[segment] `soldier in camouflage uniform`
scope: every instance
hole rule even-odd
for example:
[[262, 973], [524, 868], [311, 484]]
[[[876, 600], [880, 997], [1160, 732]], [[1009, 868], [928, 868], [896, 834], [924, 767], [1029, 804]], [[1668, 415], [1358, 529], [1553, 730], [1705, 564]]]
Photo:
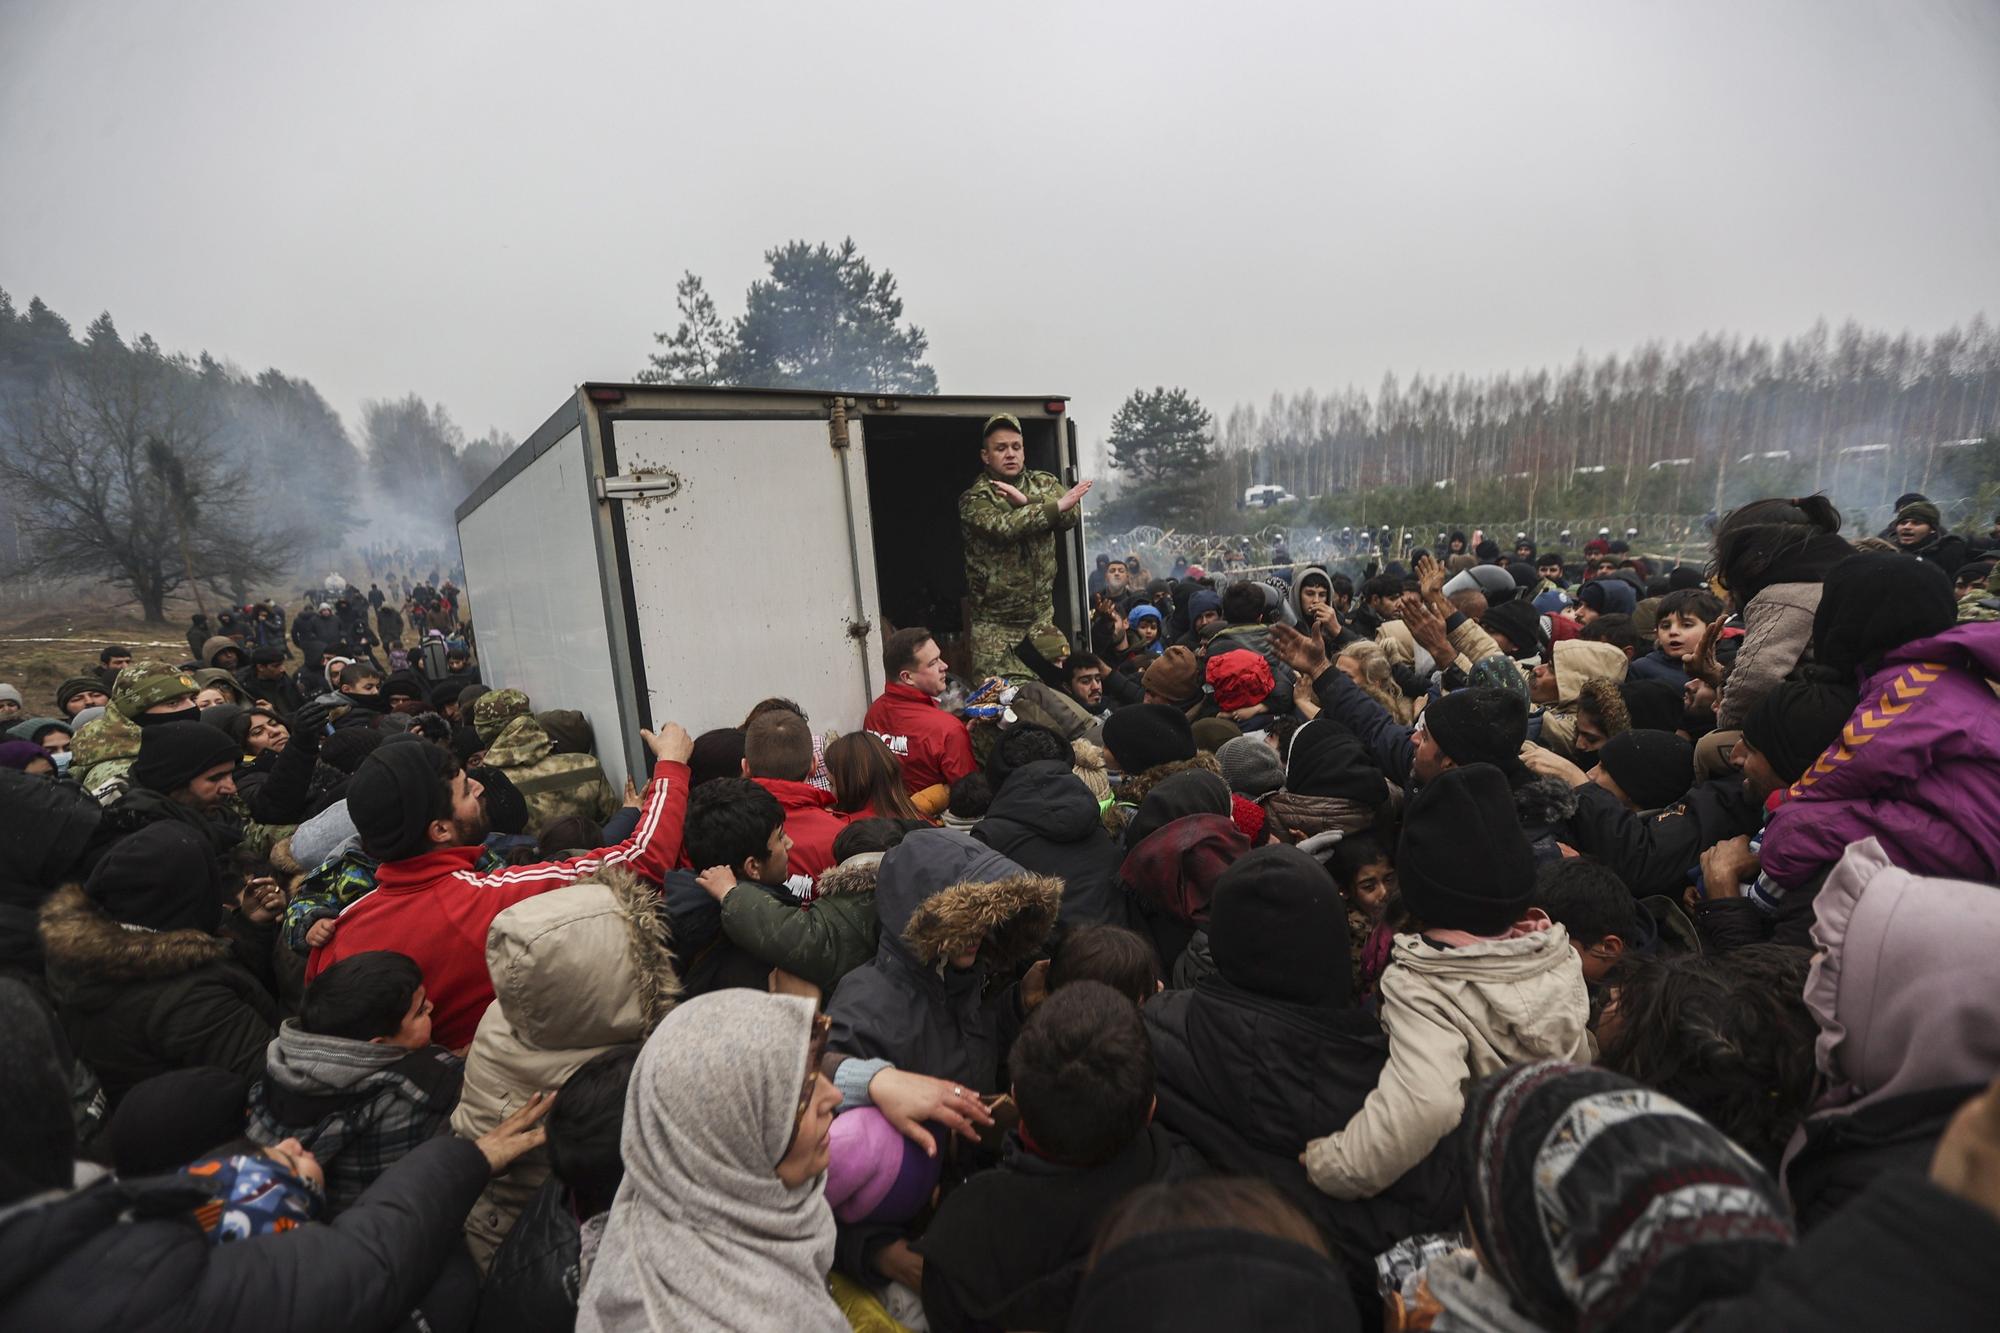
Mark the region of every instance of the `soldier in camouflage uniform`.
[[501, 689], [482, 695], [473, 707], [473, 725], [486, 747], [483, 763], [503, 771], [527, 804], [529, 818], [526, 832], [537, 837], [548, 824], [566, 815], [580, 815], [602, 826], [622, 804], [596, 759], [588, 754], [555, 754], [553, 739], [531, 713], [528, 697], [519, 689]]
[[986, 471], [960, 496], [959, 507], [972, 619], [970, 636], [975, 675], [1005, 677], [1016, 684], [1035, 678], [1016, 655], [1015, 646], [1038, 625], [1054, 621], [1053, 589], [1058, 567], [1054, 534], [1080, 522], [1080, 501], [1093, 484], [1088, 479], [1065, 491], [1054, 474], [1026, 470], [1024, 442], [1018, 420], [1004, 413], [986, 421], [981, 456]]
[[[144, 659], [119, 671], [105, 714], [76, 732], [72, 740], [73, 770], [85, 790], [107, 805], [118, 798], [128, 787], [126, 776], [139, 751], [141, 718], [149, 714], [175, 714], [190, 710], [199, 687], [192, 676], [178, 667]], [[187, 720], [199, 720], [198, 710]]]

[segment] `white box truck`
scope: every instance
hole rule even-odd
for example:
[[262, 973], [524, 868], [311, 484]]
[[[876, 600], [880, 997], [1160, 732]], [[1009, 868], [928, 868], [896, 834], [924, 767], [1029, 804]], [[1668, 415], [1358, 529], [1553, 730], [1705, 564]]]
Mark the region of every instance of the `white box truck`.
[[[693, 732], [738, 724], [756, 701], [778, 694], [800, 702], [816, 730], [853, 731], [884, 682], [880, 658], [884, 634], [897, 627], [925, 624], [964, 675], [968, 619], [957, 497], [978, 475], [982, 423], [1002, 411], [1021, 420], [1029, 466], [1077, 481], [1075, 429], [1063, 397], [912, 396], [587, 382], [457, 508], [456, 517], [483, 680], [525, 690], [536, 708], [579, 708], [595, 725], [601, 761], [614, 782], [645, 769], [638, 729], [672, 719]], [[1058, 623], [1076, 644], [1089, 641], [1082, 525], [1059, 535]]]

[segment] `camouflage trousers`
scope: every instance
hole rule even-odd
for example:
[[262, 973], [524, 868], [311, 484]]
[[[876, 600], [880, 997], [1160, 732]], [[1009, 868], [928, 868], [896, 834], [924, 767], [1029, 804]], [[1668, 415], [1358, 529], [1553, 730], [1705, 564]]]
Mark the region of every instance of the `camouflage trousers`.
[[1022, 662], [1015, 651], [1017, 645], [1038, 626], [1053, 621], [1053, 607], [1035, 616], [1022, 620], [999, 621], [976, 617], [972, 620], [969, 637], [974, 683], [990, 676], [1000, 676], [1017, 685], [1037, 678]]

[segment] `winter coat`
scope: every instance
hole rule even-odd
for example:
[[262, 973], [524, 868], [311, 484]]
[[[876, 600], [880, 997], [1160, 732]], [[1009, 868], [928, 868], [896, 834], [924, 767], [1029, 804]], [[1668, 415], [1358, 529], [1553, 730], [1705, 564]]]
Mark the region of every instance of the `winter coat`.
[[483, 871], [474, 868], [484, 854], [480, 847], [451, 847], [375, 867], [374, 889], [341, 911], [334, 940], [312, 951], [307, 978], [354, 953], [386, 947], [407, 953], [421, 966], [433, 1005], [433, 1040], [453, 1050], [468, 1044], [495, 994], [485, 952], [492, 921], [510, 906], [546, 892], [601, 877], [608, 867], [628, 870], [652, 884], [664, 878], [679, 860], [689, 772], [683, 764], [660, 760], [648, 785], [641, 819], [631, 839], [575, 859]]
[[1742, 611], [1744, 636], [1724, 686], [1718, 710], [1717, 727], [1723, 730], [1737, 729], [1757, 702], [1810, 658], [1813, 622], [1824, 584], [1817, 580], [1809, 582], [1776, 583], [1759, 590]]
[[413, 1051], [396, 1046], [303, 1031], [296, 1019], [286, 1019], [268, 1048], [263, 1077], [251, 1086], [248, 1137], [265, 1146], [296, 1137], [322, 1164], [330, 1212], [350, 1207], [383, 1171], [427, 1140], [446, 1131], [461, 1089], [463, 1062], [442, 1047], [430, 1046]]
[[0, 769], [0, 976], [13, 976], [41, 992], [44, 988], [38, 911], [51, 892], [77, 869], [102, 820], [103, 808], [76, 784], [29, 775], [16, 769]]
[[900, 760], [905, 790], [914, 794], [939, 785], [947, 787], [977, 768], [966, 723], [939, 707], [936, 701], [916, 688], [891, 681], [866, 712], [864, 726], [883, 740]]
[[1649, 652], [1634, 658], [1629, 665], [1626, 678], [1633, 680], [1657, 682], [1667, 684], [1677, 689], [1683, 688], [1689, 678], [1682, 662], [1669, 656], [1664, 650], [1656, 648]]
[[1587, 1028], [1589, 1005], [1578, 956], [1560, 923], [1512, 938], [1484, 940], [1444, 949], [1415, 934], [1398, 935], [1381, 982], [1381, 1019], [1389, 1039], [1389, 1059], [1378, 1084], [1352, 1121], [1307, 1146], [1307, 1167], [1314, 1185], [1336, 1198], [1370, 1198], [1384, 1191], [1425, 1158], [1456, 1126], [1463, 1109], [1462, 1083], [1511, 1064], [1551, 1057], [1588, 1064], [1594, 1052]]
[[[535, 1194], [494, 1255], [481, 1291], [474, 1333], [570, 1333], [574, 1326], [582, 1284], [587, 1274], [582, 1264], [582, 1227], [573, 1210], [570, 1193], [558, 1178], [549, 1178]], [[600, 1230], [609, 1213], [601, 1215], [592, 1225]]]
[[[1035, 953], [1055, 925], [1061, 902], [1061, 882], [1031, 872], [957, 831], [921, 829], [886, 854], [879, 869], [875, 902], [881, 930], [875, 959], [845, 976], [827, 1008], [832, 1024], [829, 1048], [851, 1057], [889, 1059], [896, 1067], [951, 1080], [984, 1093], [998, 1092], [999, 1066], [1021, 1019], [1012, 987], [986, 994], [986, 978]], [[952, 967], [949, 957], [977, 943], [979, 957], [968, 970]]]
[[1635, 897], [1663, 894], [1678, 898], [1697, 870], [1702, 851], [1729, 838], [1756, 833], [1763, 820], [1762, 809], [1745, 795], [1741, 778], [1733, 775], [1696, 784], [1678, 804], [1645, 816], [1634, 813], [1608, 791], [1591, 783], [1573, 789], [1574, 809], [1563, 822], [1563, 840], [1578, 851], [1598, 859], [1618, 874]]
[[1785, 1175], [1803, 1220], [1818, 1221], [1880, 1170], [1926, 1171], [1931, 1148], [1954, 1110], [2000, 1072], [2000, 996], [1991, 984], [1993, 954], [2000, 949], [2000, 895], [1988, 884], [1915, 875], [1892, 864], [1880, 843], [1870, 838], [1852, 846], [1818, 891], [1811, 941], [1818, 953], [1802, 996], [1820, 1028], [1814, 1054], [1825, 1092], [1787, 1149]]
[[1200, 1154], [1156, 1124], [1148, 1124], [1112, 1159], [1089, 1168], [1069, 1167], [1036, 1155], [1010, 1134], [1000, 1166], [974, 1175], [949, 1196], [913, 1248], [924, 1258], [922, 1295], [930, 1333], [984, 1333], [988, 1330], [1064, 1329], [1103, 1217], [1132, 1190], [1151, 1183], [1192, 1178], [1206, 1169]]
[[41, 936], [49, 986], [73, 1052], [97, 1072], [113, 1107], [133, 1085], [160, 1073], [199, 1066], [219, 1067], [253, 1080], [260, 1076], [279, 1016], [274, 999], [234, 957], [230, 940], [192, 928], [167, 931], [128, 929], [87, 898], [80, 884], [60, 888], [41, 909]]
[[1296, 676], [1290, 666], [1282, 661], [1270, 645], [1268, 627], [1262, 624], [1229, 626], [1209, 638], [1203, 654], [1204, 663], [1227, 652], [1243, 650], [1259, 653], [1270, 666], [1274, 684], [1263, 702], [1274, 716], [1283, 716], [1293, 710]]
[[1450, 1153], [1434, 1153], [1372, 1199], [1336, 1200], [1314, 1188], [1298, 1156], [1305, 1143], [1348, 1124], [1376, 1087], [1389, 1057], [1389, 1042], [1377, 1020], [1364, 1009], [1308, 1006], [1254, 994], [1213, 976], [1190, 990], [1170, 990], [1149, 1000], [1140, 1011], [1155, 1049], [1159, 1123], [1190, 1141], [1220, 1174], [1258, 1177], [1274, 1185], [1318, 1227], [1338, 1260], [1357, 1273], [1371, 1272], [1374, 1256], [1408, 1234], [1456, 1225], [1463, 1204]]
[[831, 995], [842, 978], [877, 955], [879, 932], [874, 902], [880, 853], [846, 861], [820, 875], [814, 899], [804, 905], [786, 889], [741, 881], [723, 897], [720, 926], [729, 943], [754, 960], [757, 986], [769, 968], [780, 968], [817, 985], [824, 995]]
[[1989, 682], [2000, 675], [2000, 621], [1963, 624], [1888, 652], [1860, 686], [1861, 703], [1840, 737], [1789, 790], [1787, 799], [1769, 818], [1762, 846], [1762, 871], [1780, 886], [1796, 887], [1839, 860], [1849, 845], [1871, 837], [1879, 840], [1890, 861], [1915, 873], [2000, 883], [2000, 702]]
[[1623, 651], [1607, 643], [1579, 640], [1571, 640], [1552, 645], [1552, 657], [1557, 689], [1557, 700], [1543, 711], [1537, 741], [1545, 748], [1566, 758], [1575, 759], [1579, 754], [1575, 741], [1578, 704], [1587, 682], [1600, 679], [1618, 682], [1626, 678], [1627, 664]]
[[753, 778], [755, 782], [777, 800], [784, 812], [786, 833], [792, 840], [789, 863], [792, 879], [809, 896], [820, 875], [834, 866], [833, 842], [849, 823], [860, 816], [844, 814], [832, 808], [834, 798], [830, 792], [807, 783], [768, 778]]
[[[652, 891], [627, 872], [607, 869], [592, 883], [580, 883], [518, 903], [495, 917], [486, 939], [486, 958], [495, 993], [467, 1053], [463, 1090], [450, 1124], [459, 1136], [472, 1140], [489, 1131], [541, 1090], [557, 1088], [588, 1059], [615, 1046], [641, 1043], [671, 1007], [680, 991]], [[519, 1213], [550, 1174], [546, 1149], [535, 1149], [516, 1161], [507, 1174], [491, 1181], [466, 1221], [467, 1240], [482, 1271]]]
[[1775, 1330], [1838, 1329], [1970, 1330], [1990, 1326], [2000, 1302], [2000, 1220], [1992, 1212], [1920, 1178], [1886, 1175], [1765, 1271], [1749, 1294], [1709, 1306], [1684, 1326], [1691, 1333], [1771, 1333]]
[[1955, 577], [1958, 571], [1970, 558], [1966, 539], [1954, 534], [1934, 530], [1930, 537], [1914, 546], [1899, 546], [1898, 550], [1905, 554], [1926, 560], [1939, 566], [1948, 575]]
[[1009, 774], [971, 836], [1031, 872], [1062, 881], [1061, 930], [1088, 924], [1132, 925], [1132, 913], [1117, 879], [1123, 852], [1102, 826], [1098, 800], [1067, 763], [1047, 759], [1027, 764]]
[[[108, 1178], [60, 1197], [25, 1200], [0, 1211], [0, 1328], [90, 1333], [365, 1333], [399, 1328], [460, 1252], [460, 1220], [490, 1174], [484, 1155], [470, 1143], [444, 1137], [411, 1153], [338, 1219], [224, 1245], [213, 1245], [194, 1220], [193, 1209], [208, 1198], [208, 1190], [181, 1174], [127, 1181]], [[455, 1326], [446, 1312], [432, 1308], [433, 1327]]]
[[547, 732], [531, 714], [514, 717], [486, 749], [484, 763], [503, 771], [528, 806], [528, 834], [535, 835], [559, 818], [576, 815], [600, 825], [622, 805], [597, 760], [588, 754], [557, 754]]

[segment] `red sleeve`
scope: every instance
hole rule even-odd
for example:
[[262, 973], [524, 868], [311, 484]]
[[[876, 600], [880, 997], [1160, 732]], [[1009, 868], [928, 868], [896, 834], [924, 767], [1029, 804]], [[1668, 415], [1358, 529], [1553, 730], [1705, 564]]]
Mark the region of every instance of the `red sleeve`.
[[627, 841], [580, 858], [505, 869], [487, 874], [464, 874], [458, 877], [477, 888], [505, 891], [515, 900], [584, 879], [608, 866], [619, 865], [657, 886], [679, 861], [689, 786], [689, 770], [683, 763], [659, 760], [647, 790], [639, 822]]
[[953, 725], [945, 729], [939, 762], [947, 786], [977, 770], [977, 766], [967, 727], [953, 717]]

